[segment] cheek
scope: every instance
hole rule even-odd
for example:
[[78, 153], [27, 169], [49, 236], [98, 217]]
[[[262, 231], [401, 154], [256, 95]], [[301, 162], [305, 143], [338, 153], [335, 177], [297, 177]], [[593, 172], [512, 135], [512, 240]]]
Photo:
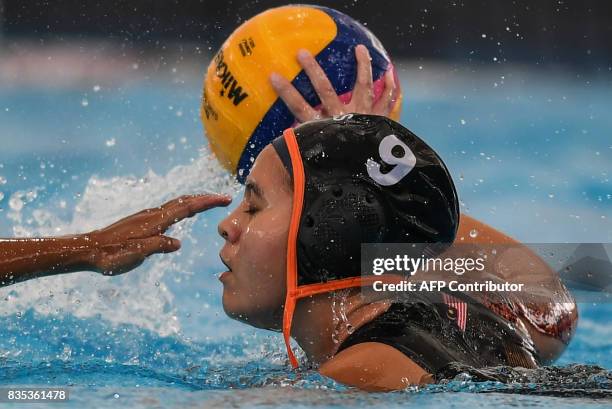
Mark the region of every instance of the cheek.
[[242, 267], [239, 280], [256, 280], [256, 282], [251, 281], [251, 286], [256, 287], [258, 282], [260, 285], [277, 283], [284, 284], [285, 282], [287, 241], [288, 235], [288, 226], [280, 226], [276, 217], [265, 217], [263, 215], [254, 220], [246, 229], [241, 237], [240, 254], [240, 263]]
[[[284, 302], [286, 291], [286, 257], [288, 229], [272, 224], [270, 218], [258, 217], [244, 230], [240, 239], [240, 248], [236, 254], [239, 266], [235, 274], [230, 277], [231, 281], [224, 285], [224, 291], [223, 302], [225, 310], [230, 316], [240, 316], [244, 319], [256, 320], [256, 317], [266, 316], [268, 320], [272, 317], [271, 312], [277, 311]], [[272, 323], [261, 324], [257, 324], [266, 327], [273, 327]]]

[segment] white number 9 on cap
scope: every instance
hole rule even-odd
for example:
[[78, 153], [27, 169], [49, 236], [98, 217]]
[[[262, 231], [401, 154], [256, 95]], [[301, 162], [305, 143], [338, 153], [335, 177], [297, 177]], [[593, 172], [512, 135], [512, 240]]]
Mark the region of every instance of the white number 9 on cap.
[[[383, 174], [380, 170], [380, 164], [369, 158], [366, 164], [367, 173], [374, 181], [383, 186], [388, 186], [396, 184], [412, 170], [416, 164], [416, 157], [406, 144], [392, 134], [384, 137], [379, 146], [379, 155], [384, 162], [390, 165], [397, 165], [390, 171]], [[403, 156], [397, 157], [393, 154], [392, 150], [398, 146], [403, 149]]]

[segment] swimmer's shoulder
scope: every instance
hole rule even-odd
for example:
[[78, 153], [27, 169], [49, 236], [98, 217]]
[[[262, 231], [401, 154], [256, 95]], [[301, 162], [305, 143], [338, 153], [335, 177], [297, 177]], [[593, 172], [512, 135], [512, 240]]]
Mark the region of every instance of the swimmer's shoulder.
[[[546, 316], [554, 321], [550, 322], [518, 318], [528, 331], [538, 350], [543, 363], [550, 363], [559, 357], [566, 347], [577, 326], [578, 315], [575, 302], [567, 290], [562, 284], [556, 272], [547, 264], [540, 260], [539, 256], [530, 249], [509, 236], [484, 223], [462, 213], [457, 234], [457, 241], [461, 243], [478, 244], [506, 244], [511, 246], [513, 250], [511, 263], [512, 269], [508, 268], [507, 271], [515, 270], [517, 274], [513, 276], [505, 276], [506, 280], [514, 278], [516, 282], [528, 283], [532, 278], [538, 283], [546, 283], [545, 289], [551, 291], [551, 297], [562, 297], [563, 301], [553, 310], [545, 312]], [[547, 330], [553, 329], [560, 324], [566, 330], [557, 332], [567, 337], [563, 340], [558, 336], [552, 336]], [[537, 328], [535, 322], [539, 322], [547, 328]], [[522, 263], [528, 264], [529, 268], [518, 268]], [[523, 313], [530, 313], [530, 309], [526, 308]], [[549, 303], [542, 303], [543, 307]], [[540, 274], [534, 275], [535, 271]]]
[[478, 244], [518, 244], [518, 241], [494, 228], [474, 218], [462, 213], [461, 215], [456, 238], [457, 242], [461, 243]]
[[356, 387], [368, 391], [388, 391], [404, 389], [410, 385], [418, 385], [432, 382], [432, 376], [404, 354], [391, 346], [377, 342], [364, 342], [349, 347], [341, 351], [321, 366], [318, 372], [343, 384]]

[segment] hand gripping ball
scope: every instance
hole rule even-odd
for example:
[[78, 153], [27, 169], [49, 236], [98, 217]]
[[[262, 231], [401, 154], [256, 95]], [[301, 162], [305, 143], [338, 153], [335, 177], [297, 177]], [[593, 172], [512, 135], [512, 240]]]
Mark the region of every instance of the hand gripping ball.
[[[276, 72], [289, 79], [309, 104], [316, 108], [321, 103], [308, 78], [296, 59], [297, 51], [303, 48], [311, 52], [323, 69], [343, 102], [349, 103], [356, 79], [357, 67], [354, 49], [357, 44], [364, 44], [368, 49], [372, 58], [375, 101], [380, 97], [384, 89], [384, 74], [391, 69], [395, 78], [395, 83], [399, 84], [394, 67], [379, 40], [364, 26], [350, 17], [336, 10], [317, 6], [293, 5], [270, 9], [246, 21], [231, 34], [214, 57], [207, 70], [201, 106], [201, 115], [210, 147], [223, 166], [235, 174], [240, 182], [244, 182], [255, 159], [261, 150], [287, 128], [295, 124], [296, 120], [282, 100], [277, 95], [269, 82], [270, 73]], [[401, 92], [398, 85], [392, 99], [391, 118], [398, 120], [401, 108]]]

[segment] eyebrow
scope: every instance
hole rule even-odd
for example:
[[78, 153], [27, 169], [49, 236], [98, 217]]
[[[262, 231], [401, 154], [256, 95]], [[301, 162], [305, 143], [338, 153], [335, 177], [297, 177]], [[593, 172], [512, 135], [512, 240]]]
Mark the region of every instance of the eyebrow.
[[251, 180], [247, 180], [245, 184], [245, 195], [249, 194], [253, 194], [259, 198], [264, 199], [263, 191], [259, 185], [255, 182]]

